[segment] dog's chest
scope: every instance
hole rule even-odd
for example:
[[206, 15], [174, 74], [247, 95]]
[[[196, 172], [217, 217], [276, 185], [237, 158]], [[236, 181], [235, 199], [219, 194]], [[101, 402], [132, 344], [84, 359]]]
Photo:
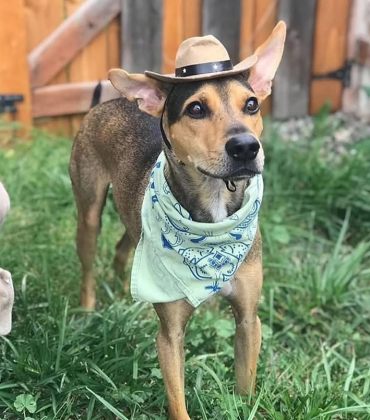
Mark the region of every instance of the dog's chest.
[[202, 185], [199, 196], [200, 200], [201, 207], [209, 214], [211, 219], [210, 222], [216, 223], [224, 220], [228, 215], [227, 202], [227, 198], [223, 186], [223, 181], [216, 180], [218, 181], [208, 182]]
[[199, 203], [197, 207], [197, 211], [193, 213], [198, 215], [196, 221], [214, 223], [223, 221], [229, 216], [233, 214], [241, 208], [243, 201], [245, 188], [247, 187], [247, 182], [238, 183], [236, 190], [231, 192], [227, 189], [223, 180], [217, 179], [208, 179], [207, 181], [197, 185], [198, 193], [196, 198]]
[[225, 197], [224, 198], [221, 194], [217, 194], [219, 195], [216, 195], [211, 199], [210, 206], [209, 210], [213, 220], [213, 222], [220, 222], [224, 220], [227, 216], [227, 209]]

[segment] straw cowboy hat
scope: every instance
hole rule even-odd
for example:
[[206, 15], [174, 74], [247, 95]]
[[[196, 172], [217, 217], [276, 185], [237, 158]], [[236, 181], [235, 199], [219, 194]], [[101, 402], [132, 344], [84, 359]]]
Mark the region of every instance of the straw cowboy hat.
[[232, 65], [230, 58], [226, 49], [220, 41], [211, 35], [199, 37], [192, 37], [182, 42], [178, 50], [175, 61], [175, 65], [176, 69], [174, 74], [168, 74], [164, 75], [150, 71], [145, 71], [145, 75], [151, 78], [166, 82], [175, 83], [181, 83], [207, 79], [217, 78], [241, 73], [250, 68], [257, 62], [258, 58], [255, 54], [248, 57], [236, 65]]

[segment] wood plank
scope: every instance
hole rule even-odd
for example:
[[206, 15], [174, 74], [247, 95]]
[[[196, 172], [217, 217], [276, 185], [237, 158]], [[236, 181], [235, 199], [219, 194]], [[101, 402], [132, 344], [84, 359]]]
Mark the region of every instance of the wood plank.
[[86, 46], [101, 30], [117, 16], [120, 11], [121, 5], [120, 0], [86, 0], [86, 2], [72, 15], [67, 19], [45, 40], [29, 54], [29, 61], [31, 77], [31, 87], [37, 87], [44, 86], [74, 58], [80, 50]]
[[[268, 39], [277, 22], [277, 10], [278, 0], [257, 0], [256, 3], [255, 15], [254, 19], [255, 31], [253, 39], [253, 46], [255, 50]], [[272, 110], [272, 98], [270, 95], [263, 103], [261, 107], [261, 111], [263, 116], [271, 114]]]
[[[69, 64], [68, 72], [69, 74], [69, 81], [71, 82], [90, 81], [102, 79], [106, 79], [110, 68], [108, 61], [107, 40], [107, 27], [104, 27], [102, 31], [87, 45], [76, 56]], [[68, 18], [72, 18], [74, 15], [79, 13], [81, 9], [85, 7], [86, 1], [84, 0], [65, 0], [65, 11]]]
[[24, 9], [27, 32], [27, 52], [29, 53], [54, 31], [57, 29], [64, 19], [63, 0], [24, 0]]
[[253, 41], [254, 50], [268, 39], [277, 22], [278, 4], [278, 0], [259, 0], [255, 2], [255, 8], [254, 23], [255, 27]]
[[[29, 53], [35, 48], [56, 29], [64, 20], [64, 0], [25, 0], [24, 5], [27, 33], [27, 53]], [[69, 116], [61, 116], [53, 118], [34, 119], [33, 123], [37, 128], [51, 131], [58, 135], [71, 136], [71, 122]], [[68, 83], [68, 75], [65, 68], [58, 75], [52, 78], [50, 84]]]
[[202, 5], [201, 0], [164, 0], [163, 23], [163, 54], [162, 71], [165, 73], [173, 73], [175, 68], [175, 59], [178, 48], [182, 41], [188, 38], [201, 35], [202, 31]]
[[[36, 88], [33, 92], [33, 118], [52, 117], [62, 115], [70, 115], [89, 112], [94, 91], [99, 81], [92, 81], [90, 82], [85, 82], [61, 84], [39, 88]], [[120, 97], [119, 93], [111, 84], [107, 79], [102, 82], [102, 89], [101, 102]], [[54, 98], [58, 98], [57, 102]]]
[[203, 35], [211, 34], [221, 41], [226, 48], [234, 65], [240, 61], [239, 60], [240, 29], [241, 15], [241, 0], [231, 0], [227, 1], [223, 0], [203, 0], [202, 23]]
[[106, 52], [107, 50], [107, 61], [108, 69], [116, 68], [120, 67], [122, 59], [121, 54], [121, 30], [120, 25], [121, 21], [121, 17], [119, 14], [109, 25], [106, 31], [107, 35], [106, 39], [107, 45]]
[[183, 0], [183, 40], [191, 37], [198, 36], [202, 35], [202, 0]]
[[136, 72], [141, 73], [146, 70], [150, 70], [160, 72], [162, 65], [162, 32], [163, 10], [163, 0], [122, 0], [122, 11], [121, 15], [122, 19], [122, 47], [123, 54], [122, 61], [122, 68], [129, 72]]
[[23, 5], [23, 0], [14, 0], [12, 1], [0, 1], [0, 94], [19, 94], [24, 95], [24, 102], [17, 104], [18, 112], [13, 116], [26, 127], [30, 127], [32, 123], [31, 110], [31, 103], [30, 86], [28, 74], [26, 47], [26, 30]]
[[240, 44], [239, 59], [242, 60], [254, 52], [255, 21], [256, 4], [256, 0], [242, 0], [241, 23], [240, 40]]
[[[349, 21], [351, 0], [317, 0], [316, 25], [314, 43], [314, 50], [312, 72], [313, 75], [322, 74], [339, 69], [343, 66], [346, 58], [346, 48], [348, 25]], [[328, 99], [331, 104], [331, 110], [334, 111], [341, 109], [341, 101], [343, 88], [341, 81], [331, 80], [326, 79], [324, 80], [312, 80], [311, 86], [310, 111], [313, 115], [320, 110]]]
[[165, 73], [174, 73], [176, 53], [180, 44], [183, 40], [183, 34], [184, 30], [183, 25], [183, 0], [164, 0], [163, 23], [163, 56], [162, 71]]
[[257, 48], [260, 45], [269, 37], [277, 21], [277, 0], [242, 0], [241, 21], [240, 48], [240, 60], [241, 60], [252, 54]]
[[[108, 56], [107, 51], [107, 28], [103, 28], [103, 30], [87, 45], [83, 48], [69, 64], [68, 68], [69, 82], [73, 83], [108, 79], [107, 78], [109, 69], [109, 65], [107, 61]], [[76, 13], [78, 13], [85, 4], [85, 0], [65, 0], [65, 11], [67, 18], [71, 17]], [[76, 134], [82, 122], [84, 115], [71, 116], [71, 121], [72, 137]]]
[[295, 0], [280, 0], [278, 15], [278, 20], [284, 20], [287, 25], [287, 36], [283, 58], [275, 78], [274, 86], [273, 107], [273, 116], [277, 118], [302, 117], [307, 115], [309, 110], [310, 89], [311, 79], [311, 66], [312, 48], [316, 6], [316, 0], [307, 0], [299, 3]]

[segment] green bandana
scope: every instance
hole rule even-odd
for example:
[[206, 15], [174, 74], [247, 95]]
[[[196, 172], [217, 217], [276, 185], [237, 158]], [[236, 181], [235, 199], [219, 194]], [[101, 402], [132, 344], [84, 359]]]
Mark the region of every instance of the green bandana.
[[239, 267], [246, 257], [255, 237], [258, 223], [258, 214], [263, 194], [263, 182], [261, 174], [252, 177], [245, 192], [242, 207], [235, 213], [218, 223], [202, 223], [192, 221], [190, 215], [177, 201], [170, 190], [164, 175], [165, 156], [162, 151], [152, 171], [149, 185], [145, 193], [142, 210], [142, 234], [135, 253], [131, 281], [131, 292], [134, 299], [154, 303], [170, 302], [185, 298], [194, 308], [217, 292], [232, 279]]

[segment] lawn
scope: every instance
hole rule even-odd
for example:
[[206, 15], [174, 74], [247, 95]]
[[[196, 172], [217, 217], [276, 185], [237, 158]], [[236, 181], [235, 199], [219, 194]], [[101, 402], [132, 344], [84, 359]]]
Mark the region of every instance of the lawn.
[[[242, 398], [234, 394], [233, 355], [234, 322], [227, 304], [218, 298], [198, 309], [189, 324], [186, 341], [186, 390], [188, 409], [192, 419], [210, 420], [263, 419], [289, 420], [370, 419], [370, 139], [356, 139], [341, 156], [331, 151], [330, 135], [333, 128], [326, 115], [316, 117], [314, 134], [310, 142], [289, 142], [281, 140], [268, 123], [265, 132], [265, 195], [260, 217], [264, 243], [264, 285], [259, 314], [263, 324], [263, 343], [259, 363], [256, 396]], [[11, 212], [1, 231], [0, 266], [12, 271], [16, 292], [13, 331], [7, 338], [0, 338], [0, 418], [8, 420], [30, 418], [36, 420], [165, 419], [167, 404], [156, 354], [155, 339], [158, 326], [154, 312], [149, 305], [133, 303], [112, 268], [114, 246], [123, 231], [110, 196], [105, 210], [96, 263], [99, 302], [97, 312], [83, 317], [79, 305], [80, 269], [75, 250], [76, 213], [68, 174], [71, 141], [35, 131], [31, 143], [15, 142], [0, 151], [0, 177], [8, 189], [12, 204]]]

